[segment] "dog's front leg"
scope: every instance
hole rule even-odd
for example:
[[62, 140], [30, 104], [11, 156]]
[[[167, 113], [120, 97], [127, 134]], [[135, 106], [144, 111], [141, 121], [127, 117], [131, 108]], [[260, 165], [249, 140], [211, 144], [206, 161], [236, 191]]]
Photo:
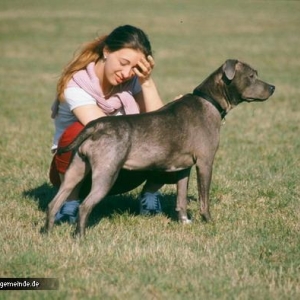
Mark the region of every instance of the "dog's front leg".
[[200, 214], [204, 220], [204, 221], [208, 222], [211, 221], [211, 217], [209, 207], [209, 194], [212, 175], [212, 163], [210, 163], [202, 161], [203, 162], [197, 162], [196, 169], [197, 174], [198, 194], [200, 206]]
[[190, 172], [191, 168], [184, 170], [178, 172], [177, 189], [177, 201], [176, 210], [178, 213], [178, 220], [184, 224], [188, 224], [192, 222], [189, 218], [188, 220], [187, 211], [187, 203], [188, 185]]

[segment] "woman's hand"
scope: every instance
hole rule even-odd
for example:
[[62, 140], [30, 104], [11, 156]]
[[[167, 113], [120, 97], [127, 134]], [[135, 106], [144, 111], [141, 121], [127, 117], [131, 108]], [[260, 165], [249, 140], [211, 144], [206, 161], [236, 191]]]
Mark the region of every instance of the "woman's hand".
[[172, 100], [174, 101], [179, 99], [183, 97], [183, 95], [181, 94], [179, 95], [178, 95]]
[[138, 77], [141, 85], [151, 78], [151, 73], [155, 65], [155, 63], [153, 57], [149, 55], [147, 58], [142, 58], [133, 69], [134, 72]]
[[159, 95], [155, 84], [151, 76], [151, 73], [154, 67], [155, 63], [153, 58], [149, 55], [146, 60], [146, 58], [141, 59], [133, 69], [134, 72], [138, 78], [142, 89], [142, 91], [134, 96], [137, 103], [138, 103], [141, 112], [148, 112], [156, 110], [162, 107], [163, 103]]

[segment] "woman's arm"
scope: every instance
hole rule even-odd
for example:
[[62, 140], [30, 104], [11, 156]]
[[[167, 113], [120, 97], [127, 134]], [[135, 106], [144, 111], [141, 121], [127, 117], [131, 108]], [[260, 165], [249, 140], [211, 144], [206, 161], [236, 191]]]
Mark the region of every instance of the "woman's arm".
[[159, 95], [155, 84], [153, 80], [151, 78], [140, 87], [142, 87], [142, 91], [135, 95], [135, 99], [139, 106], [141, 112], [148, 112], [156, 110], [162, 107], [163, 103]]
[[139, 105], [141, 112], [148, 112], [156, 110], [162, 107], [163, 103], [160, 97], [155, 84], [151, 76], [151, 73], [153, 69], [155, 64], [153, 58], [150, 56], [148, 56], [147, 59], [143, 59], [139, 62], [137, 67], [133, 69], [135, 73], [138, 77], [142, 90], [141, 92], [135, 95], [135, 99]]
[[72, 111], [76, 117], [79, 121], [81, 123], [85, 126], [89, 122], [98, 118], [106, 116], [106, 115], [102, 110], [101, 108], [96, 105], [84, 105], [76, 108]]

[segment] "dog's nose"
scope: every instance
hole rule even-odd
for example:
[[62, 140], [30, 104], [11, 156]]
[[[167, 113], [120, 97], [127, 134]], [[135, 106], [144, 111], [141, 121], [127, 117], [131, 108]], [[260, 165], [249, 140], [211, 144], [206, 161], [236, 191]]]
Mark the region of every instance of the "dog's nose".
[[270, 84], [269, 89], [270, 93], [273, 94], [275, 90], [275, 86], [271, 85]]

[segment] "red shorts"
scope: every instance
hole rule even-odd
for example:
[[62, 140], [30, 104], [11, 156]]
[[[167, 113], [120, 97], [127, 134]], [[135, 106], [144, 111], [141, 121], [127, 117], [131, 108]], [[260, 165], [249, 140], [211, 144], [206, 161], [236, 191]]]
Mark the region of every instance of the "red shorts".
[[[55, 186], [60, 186], [61, 181], [60, 183], [59, 173], [64, 174], [69, 166], [72, 155], [71, 151], [62, 154], [58, 156], [56, 153], [53, 157], [53, 159], [50, 168], [49, 179], [50, 177], [50, 182]], [[71, 143], [82, 130], [85, 127], [79, 122], [75, 122], [66, 129], [60, 138], [58, 144], [58, 148], [66, 146]]]

